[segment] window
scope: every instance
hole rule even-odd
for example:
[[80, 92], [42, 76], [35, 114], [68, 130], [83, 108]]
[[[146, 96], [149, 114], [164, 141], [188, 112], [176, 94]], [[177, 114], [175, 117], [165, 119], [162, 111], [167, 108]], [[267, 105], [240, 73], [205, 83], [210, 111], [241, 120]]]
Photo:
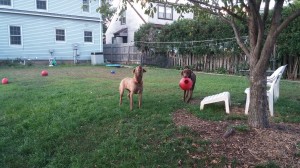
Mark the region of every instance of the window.
[[117, 41], [116, 37], [112, 37], [112, 44], [116, 44], [117, 42]]
[[123, 43], [127, 43], [128, 41], [128, 40], [127, 36], [123, 36], [125, 37], [122, 37], [122, 41]]
[[65, 41], [65, 29], [56, 29], [56, 41]]
[[21, 27], [19, 26], [11, 26], [9, 27], [10, 35], [10, 44], [13, 45], [22, 45], [21, 31]]
[[158, 18], [160, 19], [164, 19], [173, 20], [173, 11], [172, 6], [159, 4], [158, 7]]
[[92, 31], [84, 31], [84, 42], [92, 43], [93, 41]]
[[123, 11], [120, 16], [120, 20], [121, 24], [122, 25], [126, 24], [126, 11]]
[[89, 0], [84, 0], [82, 1], [83, 3], [82, 8], [83, 12], [89, 12], [90, 11], [89, 7], [90, 9]]
[[47, 0], [36, 0], [36, 7], [37, 9], [46, 10], [47, 8]]
[[0, 6], [3, 5], [7, 6], [11, 6], [11, 0], [0, 0]]

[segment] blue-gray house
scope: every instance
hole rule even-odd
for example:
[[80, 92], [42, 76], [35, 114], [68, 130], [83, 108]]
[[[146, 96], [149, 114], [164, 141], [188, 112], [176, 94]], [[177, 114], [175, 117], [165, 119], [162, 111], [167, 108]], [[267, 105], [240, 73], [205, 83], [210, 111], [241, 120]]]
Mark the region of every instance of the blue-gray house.
[[55, 57], [58, 60], [91, 60], [91, 53], [97, 52], [101, 54], [103, 50], [102, 33], [102, 21], [100, 15], [96, 10], [100, 4], [99, 0], [14, 0], [0, 0], [0, 60], [26, 59], [37, 60], [48, 60]]

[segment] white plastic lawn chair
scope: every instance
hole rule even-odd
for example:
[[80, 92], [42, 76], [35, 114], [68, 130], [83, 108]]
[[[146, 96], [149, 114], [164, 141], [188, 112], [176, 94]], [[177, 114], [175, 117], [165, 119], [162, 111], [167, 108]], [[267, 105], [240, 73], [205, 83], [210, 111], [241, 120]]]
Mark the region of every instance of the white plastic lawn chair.
[[274, 101], [276, 102], [279, 97], [280, 80], [285, 70], [287, 65], [284, 65], [280, 67], [275, 70], [272, 75], [267, 77], [267, 86], [270, 87], [271, 87], [271, 85], [274, 80], [274, 78], [275, 80], [278, 75], [279, 77], [278, 81], [279, 80], [276, 84], [274, 90]]
[[203, 110], [205, 104], [209, 104], [223, 101], [225, 102], [225, 110], [228, 115], [230, 112], [230, 107], [229, 107], [231, 103], [230, 98], [230, 93], [228, 92], [223, 92], [221, 93], [205, 97], [201, 102], [200, 105], [200, 110]]
[[[280, 81], [281, 74], [278, 74], [276, 78], [274, 79], [270, 85], [270, 87], [268, 91], [267, 89], [268, 104], [271, 117], [272, 116], [274, 116], [274, 105], [273, 107], [275, 95], [274, 94], [274, 90], [276, 86], [277, 84], [278, 86], [280, 85], [276, 83], [279, 83]], [[247, 94], [245, 109], [245, 114], [247, 115], [249, 110], [250, 98], [250, 88], [246, 88], [244, 92]]]

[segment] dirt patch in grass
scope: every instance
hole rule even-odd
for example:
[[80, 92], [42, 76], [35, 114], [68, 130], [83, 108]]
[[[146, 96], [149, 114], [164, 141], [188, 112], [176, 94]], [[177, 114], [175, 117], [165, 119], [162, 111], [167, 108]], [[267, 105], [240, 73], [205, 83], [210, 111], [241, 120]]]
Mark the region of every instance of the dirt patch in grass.
[[[224, 157], [227, 159], [227, 167], [233, 167], [234, 164], [237, 167], [254, 167], [261, 164], [272, 163], [280, 167], [293, 167], [295, 168], [300, 166], [300, 124], [276, 123], [270, 123], [270, 128], [266, 129], [250, 129], [247, 125], [247, 121], [206, 121], [198, 118], [184, 109], [180, 109], [173, 113], [173, 120], [177, 127], [185, 126], [196, 132], [199, 139], [205, 140], [209, 142], [206, 146], [207, 150], [195, 150], [198, 151], [189, 153], [189, 156], [194, 159], [207, 159], [208, 161], [207, 165], [210, 167], [219, 164]], [[231, 113], [239, 114], [243, 114], [244, 110], [243, 108], [234, 107], [231, 111]], [[224, 133], [230, 129], [228, 128], [233, 128], [234, 130], [230, 137], [224, 138]], [[199, 149], [204, 144], [199, 144], [193, 143], [192, 146]]]

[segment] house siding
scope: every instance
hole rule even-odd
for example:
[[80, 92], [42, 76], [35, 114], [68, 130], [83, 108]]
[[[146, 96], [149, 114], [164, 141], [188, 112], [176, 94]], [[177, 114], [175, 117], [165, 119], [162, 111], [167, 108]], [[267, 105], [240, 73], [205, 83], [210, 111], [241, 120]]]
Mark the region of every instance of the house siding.
[[[179, 19], [180, 15], [180, 14], [175, 11], [175, 9], [173, 9], [173, 19], [171, 20], [162, 19], [158, 19], [158, 13], [156, 12], [153, 17], [148, 16], [150, 15], [145, 14], [144, 10], [139, 3], [133, 3], [132, 1], [131, 5], [127, 3], [126, 16], [126, 23], [125, 25], [121, 25], [119, 20], [119, 16], [117, 12], [114, 16], [106, 32], [105, 31], [106, 39], [106, 44], [111, 44], [112, 42], [112, 38], [114, 37], [114, 33], [124, 28], [128, 28], [128, 34], [127, 38], [128, 43], [133, 42], [134, 40], [134, 34], [140, 27], [142, 25], [146, 23], [160, 24], [161, 25], [170, 24], [175, 21]], [[192, 19], [193, 17], [193, 13], [187, 13], [183, 14], [184, 18]], [[116, 38], [116, 43], [122, 43], [122, 39], [119, 37]], [[183, 3], [186, 1], [182, 0], [177, 3]], [[121, 4], [118, 9], [120, 12], [121, 8]]]
[[[92, 1], [92, 3], [90, 13], [83, 13], [81, 7], [81, 1], [70, 1], [65, 0], [61, 1], [55, 0], [48, 0], [48, 10], [44, 11], [36, 10], [35, 0], [25, 2], [21, 0], [15, 0], [11, 8], [4, 8], [0, 5], [0, 60], [23, 58], [34, 60], [48, 60], [51, 56], [49, 50], [54, 50], [53, 56], [58, 60], [74, 60], [74, 54], [73, 45], [77, 43], [79, 47], [78, 50], [79, 55], [76, 59], [81, 60], [91, 60], [91, 52], [103, 52], [102, 37], [102, 27], [99, 16], [100, 16], [96, 11], [98, 1]], [[9, 40], [9, 25], [19, 26], [21, 27], [22, 41], [22, 45], [10, 45]], [[56, 35], [55, 29], [65, 29], [65, 42], [59, 42], [55, 41]], [[84, 43], [84, 31], [91, 31], [93, 34], [93, 43]]]
[[[95, 11], [98, 7], [98, 0], [92, 0], [90, 3], [90, 12], [82, 12], [82, 0], [47, 0], [47, 10], [42, 10], [36, 9], [36, 0], [12, 0], [13, 4], [12, 8], [15, 9], [19, 10], [34, 11], [38, 11], [51, 13], [75, 15], [76, 16], [78, 16], [99, 17], [99, 14]], [[2, 6], [0, 6], [0, 7], [4, 7]]]

